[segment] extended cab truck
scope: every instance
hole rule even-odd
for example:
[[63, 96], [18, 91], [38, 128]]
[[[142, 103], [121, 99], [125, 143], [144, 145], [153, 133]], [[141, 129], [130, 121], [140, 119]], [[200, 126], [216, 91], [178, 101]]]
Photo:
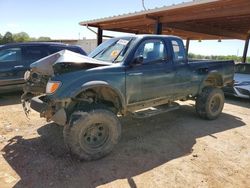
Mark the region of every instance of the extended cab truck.
[[[53, 121], [64, 126], [64, 137], [65, 143], [72, 153], [76, 155], [81, 159], [90, 160], [97, 159], [104, 156], [110, 152], [118, 141], [121, 133], [121, 127], [117, 115], [135, 114], [140, 110], [150, 107], [154, 107], [168, 111], [168, 109], [176, 109], [176, 100], [186, 100], [190, 99], [196, 101], [196, 110], [199, 116], [205, 119], [214, 119], [218, 117], [223, 109], [224, 101], [224, 95], [220, 88], [233, 82], [234, 61], [198, 61], [188, 62], [182, 40], [174, 36], [152, 35], [137, 35], [127, 37], [113, 38], [105, 42], [95, 49], [89, 56], [83, 56], [67, 51], [62, 51], [36, 62], [31, 65], [31, 72], [26, 74], [27, 85], [25, 93], [23, 97], [24, 102], [33, 97], [30, 106], [49, 121]], [[40, 88], [44, 88], [44, 94], [34, 97], [36, 92], [29, 87], [36, 85], [37, 79], [40, 80], [44, 77], [48, 80], [47, 84], [43, 84]], [[33, 78], [34, 74], [36, 79]]]

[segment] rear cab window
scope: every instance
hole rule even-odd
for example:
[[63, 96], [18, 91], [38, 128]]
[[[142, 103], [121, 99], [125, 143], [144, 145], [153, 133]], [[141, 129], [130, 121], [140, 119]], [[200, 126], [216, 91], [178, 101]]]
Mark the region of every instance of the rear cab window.
[[181, 40], [176, 39], [172, 39], [171, 42], [172, 47], [173, 51], [173, 61], [178, 64], [185, 64], [187, 62], [186, 53], [184, 46]]

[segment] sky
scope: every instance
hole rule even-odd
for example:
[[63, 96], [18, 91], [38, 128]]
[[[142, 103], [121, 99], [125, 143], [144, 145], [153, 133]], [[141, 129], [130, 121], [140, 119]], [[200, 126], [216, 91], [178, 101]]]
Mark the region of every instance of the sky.
[[[94, 38], [97, 36], [84, 27], [79, 25], [79, 21], [84, 21], [128, 13], [143, 10], [142, 4], [142, 0], [83, 0], [0, 0], [0, 32], [3, 36], [8, 31], [13, 33], [24, 32], [28, 33], [30, 37], [34, 37], [47, 36], [53, 39], [65, 39]], [[244, 46], [244, 41], [236, 40], [222, 40], [222, 42], [214, 41], [201, 41], [203, 42], [193, 41], [190, 42], [190, 52], [205, 55], [242, 55]], [[189, 0], [144, 0], [146, 9], [150, 9], [158, 7], [171, 5], [191, 1]], [[125, 34], [121, 33], [116, 33], [104, 32], [104, 34], [119, 36]], [[248, 49], [248, 56], [250, 56], [250, 49]]]

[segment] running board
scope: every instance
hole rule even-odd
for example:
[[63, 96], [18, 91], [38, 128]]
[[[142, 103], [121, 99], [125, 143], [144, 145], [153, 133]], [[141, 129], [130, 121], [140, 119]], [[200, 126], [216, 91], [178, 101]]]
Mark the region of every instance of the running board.
[[133, 113], [132, 114], [133, 117], [138, 118], [146, 118], [157, 115], [171, 111], [179, 109], [180, 105], [178, 103], [174, 102], [171, 102], [173, 103], [161, 105], [153, 107], [147, 108], [140, 110], [136, 111]]

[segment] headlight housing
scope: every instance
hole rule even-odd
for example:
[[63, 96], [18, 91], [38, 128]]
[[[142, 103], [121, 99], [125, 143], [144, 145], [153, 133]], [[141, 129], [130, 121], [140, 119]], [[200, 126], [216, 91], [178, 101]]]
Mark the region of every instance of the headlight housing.
[[51, 94], [55, 92], [60, 88], [61, 84], [61, 82], [59, 81], [49, 81], [47, 84], [46, 88], [46, 92], [47, 94]]

